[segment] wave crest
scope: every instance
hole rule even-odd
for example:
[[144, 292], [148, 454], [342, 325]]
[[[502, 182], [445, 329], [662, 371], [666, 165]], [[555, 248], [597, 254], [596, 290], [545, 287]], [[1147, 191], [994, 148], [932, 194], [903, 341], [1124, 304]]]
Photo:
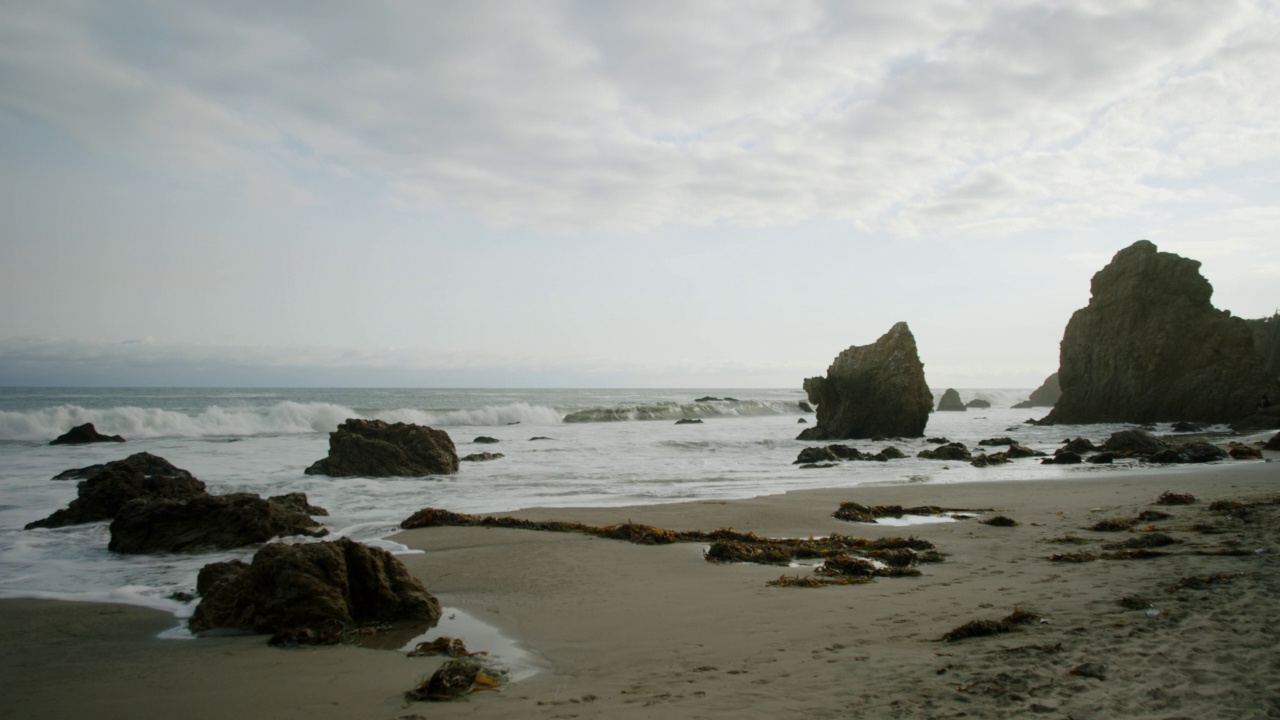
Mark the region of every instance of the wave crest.
[[672, 401], [643, 405], [626, 405], [586, 408], [568, 413], [562, 420], [567, 423], [578, 423], [659, 420], [676, 420], [684, 418], [698, 418], [800, 414], [798, 403], [775, 401], [747, 400], [723, 400], [705, 402], [679, 403]]

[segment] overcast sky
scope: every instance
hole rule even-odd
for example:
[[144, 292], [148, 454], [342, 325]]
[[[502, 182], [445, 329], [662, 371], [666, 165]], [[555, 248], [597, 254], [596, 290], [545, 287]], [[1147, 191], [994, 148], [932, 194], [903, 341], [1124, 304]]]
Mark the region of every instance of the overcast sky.
[[871, 343], [898, 321], [910, 323], [931, 387], [1033, 387], [1057, 368], [1058, 344], [1070, 313], [1088, 303], [1090, 276], [1137, 238], [1202, 262], [1217, 305], [1245, 318], [1270, 315], [1280, 303], [1280, 13], [1275, 2], [1014, 2], [741, 2], [319, 2], [2, 0], [0, 17], [0, 384], [797, 387], [847, 346]]

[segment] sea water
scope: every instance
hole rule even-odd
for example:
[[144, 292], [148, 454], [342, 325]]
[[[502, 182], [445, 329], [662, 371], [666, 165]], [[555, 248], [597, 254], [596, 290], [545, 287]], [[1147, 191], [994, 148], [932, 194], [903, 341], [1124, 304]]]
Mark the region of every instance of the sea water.
[[[160, 456], [204, 481], [211, 493], [252, 492], [265, 496], [300, 491], [331, 514], [318, 518], [334, 538], [344, 536], [401, 553], [409, 550], [387, 539], [414, 510], [429, 506], [467, 513], [500, 513], [533, 506], [612, 506], [751, 497], [805, 488], [977, 481], [1031, 481], [1119, 471], [1134, 467], [1040, 465], [1034, 458], [986, 468], [914, 457], [931, 444], [924, 439], [846, 442], [868, 452], [894, 444], [909, 457], [888, 462], [847, 462], [821, 470], [793, 464], [801, 448], [812, 444], [795, 438], [815, 421], [800, 390], [740, 390], [96, 389], [0, 388], [0, 597], [37, 597], [125, 602], [170, 610], [181, 618], [192, 609], [172, 596], [193, 591], [198, 570], [208, 562], [251, 557], [253, 548], [229, 552], [128, 556], [108, 553], [109, 527], [104, 522], [54, 529], [23, 530], [25, 525], [67, 505], [76, 495], [76, 482], [50, 479], [63, 470], [116, 460], [144, 451]], [[343, 420], [354, 417], [423, 424], [448, 431], [460, 454], [500, 452], [502, 459], [463, 463], [457, 475], [417, 478], [333, 478], [304, 475], [304, 468], [327, 454], [328, 434]], [[963, 399], [987, 399], [992, 408], [931, 414], [925, 435], [963, 442], [973, 450], [981, 439], [1008, 435], [1033, 448], [1051, 453], [1068, 436], [1082, 435], [1097, 442], [1122, 426], [1038, 427], [1024, 422], [1044, 416], [1046, 409], [1011, 409], [1029, 390], [961, 390]], [[107, 435], [122, 434], [128, 442], [49, 447], [50, 439], [85, 421]], [[495, 445], [474, 442], [480, 435], [499, 439]], [[701, 419], [701, 424], [675, 424], [682, 418]]]

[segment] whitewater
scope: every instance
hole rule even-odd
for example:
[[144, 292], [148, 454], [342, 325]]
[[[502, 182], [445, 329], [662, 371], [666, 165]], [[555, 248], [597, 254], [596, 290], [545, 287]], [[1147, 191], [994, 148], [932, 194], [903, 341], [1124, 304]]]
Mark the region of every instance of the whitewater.
[[[193, 608], [181, 595], [193, 593], [198, 570], [209, 562], [252, 557], [252, 551], [123, 557], [106, 551], [110, 528], [106, 522], [55, 529], [23, 530], [25, 525], [67, 505], [76, 495], [76, 482], [50, 480], [62, 471], [149, 451], [194, 474], [214, 493], [253, 492], [264, 496], [301, 491], [331, 515], [318, 518], [334, 538], [344, 536], [401, 553], [408, 549], [386, 539], [412, 511], [428, 506], [469, 513], [499, 513], [535, 506], [624, 507], [628, 505], [751, 497], [817, 487], [845, 487], [854, 501], [860, 485], [1036, 480], [1094, 476], [1108, 472], [1143, 472], [1137, 465], [1095, 466], [1039, 465], [1034, 459], [988, 468], [915, 458], [929, 444], [925, 438], [847, 443], [872, 452], [892, 443], [909, 456], [889, 463], [851, 462], [820, 470], [792, 464], [807, 443], [794, 439], [815, 417], [800, 407], [805, 395], [799, 389], [677, 390], [103, 389], [0, 388], [0, 596], [115, 601], [165, 609], [182, 618]], [[303, 469], [327, 454], [329, 432], [352, 416], [426, 425], [448, 431], [461, 456], [486, 451], [505, 455], [488, 462], [464, 462], [456, 475], [421, 478], [333, 478], [305, 475]], [[1038, 427], [1024, 422], [1044, 416], [1046, 408], [1012, 410], [1028, 389], [960, 390], [963, 400], [986, 399], [992, 408], [931, 414], [925, 436], [975, 445], [984, 438], [1010, 436], [1035, 449], [1051, 452], [1069, 435], [1101, 440], [1122, 426]], [[49, 440], [86, 421], [107, 435], [122, 434], [129, 442], [49, 447]], [[476, 444], [481, 435], [499, 440], [497, 444]], [[684, 417], [704, 422], [676, 425]]]

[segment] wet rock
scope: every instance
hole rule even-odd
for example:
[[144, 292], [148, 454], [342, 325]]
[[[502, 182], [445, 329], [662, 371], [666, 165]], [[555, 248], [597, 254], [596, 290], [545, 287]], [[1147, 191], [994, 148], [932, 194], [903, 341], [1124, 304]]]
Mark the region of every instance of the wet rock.
[[1149, 456], [1150, 462], [1170, 464], [1203, 463], [1226, 459], [1230, 455], [1220, 447], [1204, 442], [1192, 442], [1173, 448], [1165, 448]]
[[139, 452], [123, 459], [102, 464], [96, 464], [64, 471], [53, 477], [54, 480], [78, 479], [91, 479], [106, 470], [124, 470], [144, 476], [157, 476], [194, 478], [190, 472], [174, 466], [165, 459], [147, 452]]
[[703, 424], [703, 420], [701, 419], [682, 418], [675, 422], [676, 425], [695, 424]]
[[1185, 421], [1181, 421], [1173, 424], [1171, 428], [1172, 432], [1180, 433], [1195, 432], [1200, 432], [1204, 429], [1200, 424]]
[[477, 436], [473, 441], [474, 443], [485, 444], [494, 444], [500, 442], [498, 439], [492, 437], [486, 436]]
[[115, 442], [122, 443], [126, 440], [120, 435], [107, 436], [98, 432], [92, 423], [86, 423], [75, 427], [51, 441], [48, 445], [81, 444], [104, 442]]
[[1103, 443], [1103, 449], [1123, 456], [1142, 455], [1150, 455], [1160, 451], [1165, 447], [1161, 441], [1149, 432], [1139, 429], [1128, 429], [1114, 433]]
[[1045, 423], [1168, 422], [1183, 420], [1211, 423], [1236, 421], [1253, 413], [1259, 398], [1280, 392], [1275, 375], [1267, 370], [1247, 322], [1211, 306], [1212, 285], [1199, 273], [1200, 262], [1157, 251], [1155, 244], [1142, 240], [1117, 253], [1111, 262], [1092, 278], [1092, 297], [1087, 307], [1077, 311], [1066, 327], [1061, 344], [1059, 377], [1063, 393]]
[[1016, 442], [1009, 445], [1008, 449], [1002, 453], [1011, 459], [1017, 459], [1029, 457], [1044, 457], [1046, 453], [1032, 449]]
[[474, 453], [460, 458], [461, 461], [468, 462], [480, 462], [494, 460], [503, 458], [505, 454], [499, 453], [484, 452], [480, 453]]
[[1077, 438], [1065, 441], [1063, 448], [1060, 450], [1074, 452], [1078, 454], [1097, 451], [1099, 448], [1089, 440], [1082, 437]]
[[817, 425], [802, 432], [802, 439], [821, 439], [808, 431], [821, 430], [833, 439], [888, 437], [922, 437], [932, 406], [932, 397], [925, 381], [923, 366], [919, 359], [915, 340], [906, 323], [898, 323], [872, 345], [850, 347], [838, 355], [829, 368], [825, 377], [810, 377], [803, 383], [809, 401], [817, 405]]
[[1263, 447], [1265, 450], [1280, 451], [1280, 433], [1278, 433], [1269, 439]]
[[942, 437], [929, 437], [931, 438], [926, 438], [926, 442], [932, 444], [937, 444], [942, 445], [946, 444], [950, 442], [948, 438]]
[[1229, 424], [1232, 430], [1241, 433], [1251, 433], [1280, 428], [1280, 405], [1273, 405]]
[[1015, 440], [1009, 437], [1000, 437], [998, 438], [991, 438], [980, 440], [978, 443], [979, 446], [1007, 446], [1016, 444]]
[[1094, 464], [1112, 464], [1115, 459], [1115, 455], [1110, 452], [1101, 452], [1087, 458], [1087, 462]]
[[252, 493], [235, 493], [221, 496], [206, 495], [183, 500], [159, 499], [142, 499], [131, 501], [120, 509], [110, 526], [111, 538], [107, 549], [121, 554], [168, 553], [197, 550], [231, 549], [265, 542], [277, 537], [299, 535], [318, 537], [327, 534], [310, 516], [292, 504], [281, 504]]
[[1078, 464], [1082, 462], [1082, 456], [1077, 453], [1069, 451], [1060, 451], [1050, 458], [1046, 458], [1041, 462], [1044, 464]]
[[921, 451], [917, 454], [918, 458], [937, 460], [971, 461], [973, 459], [971, 453], [963, 443], [950, 443], [934, 449], [930, 449]]
[[964, 411], [967, 409], [960, 397], [958, 393], [955, 389], [947, 389], [940, 398], [937, 408], [938, 411]]
[[977, 409], [986, 409], [991, 407], [991, 403], [985, 399], [975, 398], [966, 403], [966, 408]]
[[826, 447], [808, 447], [801, 450], [793, 464], [798, 464], [819, 463], [833, 461], [838, 459], [832, 451]]
[[435, 474], [450, 474], [458, 472], [459, 460], [454, 444], [446, 432], [428, 427], [402, 423], [389, 424], [380, 420], [349, 419], [340, 425], [329, 437], [329, 455], [306, 469], [305, 474], [341, 477], [418, 477]]
[[798, 402], [798, 406], [801, 411], [806, 413], [810, 412], [814, 412], [813, 407], [807, 402], [802, 400]]
[[48, 517], [28, 524], [25, 528], [53, 528], [112, 519], [125, 505], [134, 500], [187, 499], [206, 495], [206, 485], [185, 471], [178, 475], [146, 475], [140, 464], [130, 465], [123, 462], [118, 464], [110, 463], [92, 472], [92, 476], [77, 485], [78, 496], [68, 504], [67, 508], [56, 511]]
[[352, 627], [373, 623], [429, 627], [439, 621], [441, 610], [439, 603], [408, 571], [400, 561], [386, 551], [343, 538], [336, 541], [294, 545], [272, 543], [260, 548], [249, 565], [238, 561], [210, 564], [201, 570], [196, 586], [202, 600], [187, 624], [194, 634], [218, 628], [231, 628], [257, 633], [275, 633], [299, 628]]
[[321, 507], [311, 505], [306, 494], [301, 492], [294, 492], [281, 495], [272, 496], [267, 499], [277, 504], [297, 511], [310, 516], [328, 516], [329, 514], [327, 510]]
[[896, 447], [892, 446], [888, 446], [884, 448], [877, 454], [876, 459], [878, 460], [882, 457], [887, 460], [890, 459], [902, 459], [906, 457], [905, 453]]

